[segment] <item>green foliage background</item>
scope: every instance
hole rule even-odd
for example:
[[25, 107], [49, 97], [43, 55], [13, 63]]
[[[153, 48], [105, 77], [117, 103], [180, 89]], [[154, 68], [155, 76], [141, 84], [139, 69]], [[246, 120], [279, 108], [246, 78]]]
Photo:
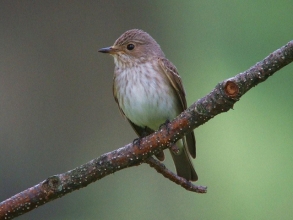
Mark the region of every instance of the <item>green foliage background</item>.
[[[64, 172], [130, 142], [135, 138], [135, 134], [120, 115], [112, 96], [112, 80], [114, 64], [112, 58], [98, 53], [99, 48], [110, 45], [125, 31], [132, 28], [140, 28], [150, 33], [159, 43], [167, 56], [177, 67], [184, 83], [190, 104], [210, 92], [217, 83], [247, 69], [289, 41], [293, 39], [293, 25], [292, 1], [120, 1], [0, 1], [0, 197], [0, 201], [36, 184], [52, 175]], [[208, 194], [201, 195], [188, 192], [167, 180], [145, 165], [120, 171], [87, 187], [48, 204], [18, 218], [21, 219], [232, 219], [292, 219], [293, 215], [293, 174], [292, 101], [293, 63], [249, 92], [227, 113], [218, 116], [196, 130], [197, 144], [197, 159], [193, 161], [200, 178], [197, 184], [208, 185]], [[169, 156], [166, 161], [167, 167], [174, 168]]]

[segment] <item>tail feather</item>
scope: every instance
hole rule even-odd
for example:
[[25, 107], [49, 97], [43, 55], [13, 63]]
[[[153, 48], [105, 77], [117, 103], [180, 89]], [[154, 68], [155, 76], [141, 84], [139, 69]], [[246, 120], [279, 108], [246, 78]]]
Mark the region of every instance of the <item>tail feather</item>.
[[186, 135], [186, 141], [188, 148], [188, 150], [190, 154], [193, 157], [191, 158], [196, 158], [196, 141], [195, 136], [193, 130], [192, 132]]
[[[170, 150], [175, 166], [177, 174], [177, 175], [182, 177], [186, 179], [191, 181], [195, 181], [198, 180], [198, 177], [196, 172], [191, 161], [188, 150], [187, 150], [185, 138], [183, 140], [183, 144], [181, 153], [180, 154], [176, 154], [174, 153]], [[178, 141], [177, 144], [180, 145], [180, 144], [178, 143], [182, 141]]]

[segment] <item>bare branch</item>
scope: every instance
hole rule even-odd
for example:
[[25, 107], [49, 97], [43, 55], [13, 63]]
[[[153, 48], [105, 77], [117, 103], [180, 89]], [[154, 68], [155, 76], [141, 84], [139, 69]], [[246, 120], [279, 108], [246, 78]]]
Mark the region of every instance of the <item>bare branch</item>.
[[[293, 61], [293, 40], [286, 45], [272, 53], [262, 61], [256, 64], [248, 70], [218, 84], [211, 93], [200, 99], [166, 126], [164, 126], [158, 131], [142, 139], [139, 144], [129, 144], [117, 150], [105, 154], [79, 167], [65, 173], [53, 176], [31, 188], [28, 189], [0, 203], [0, 219], [11, 219], [38, 207], [48, 202], [61, 197], [68, 193], [81, 188], [106, 176], [119, 170], [139, 164], [145, 161], [153, 166], [157, 162], [149, 158], [160, 151], [165, 149], [172, 143], [183, 137], [187, 133], [206, 122], [218, 114], [225, 112], [232, 108], [235, 102], [251, 88], [264, 81], [270, 76], [283, 67]], [[171, 180], [183, 186], [192, 186], [183, 179], [172, 177]], [[165, 177], [169, 171], [159, 165], [156, 167]]]
[[179, 185], [186, 189], [186, 190], [199, 193], [206, 193], [207, 191], [207, 187], [203, 186], [197, 186], [193, 184], [185, 179], [175, 174], [166, 168], [165, 165], [156, 160], [152, 157], [149, 158], [144, 161], [152, 167], [156, 169], [158, 173], [160, 173], [165, 177]]

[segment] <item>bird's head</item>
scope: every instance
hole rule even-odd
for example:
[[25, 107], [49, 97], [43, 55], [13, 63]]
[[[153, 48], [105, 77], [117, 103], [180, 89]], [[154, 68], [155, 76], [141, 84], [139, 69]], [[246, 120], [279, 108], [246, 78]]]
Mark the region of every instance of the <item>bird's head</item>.
[[120, 36], [115, 42], [113, 46], [102, 48], [98, 51], [103, 53], [107, 53], [113, 56], [116, 64], [135, 64], [145, 62], [155, 57], [164, 57], [164, 54], [161, 49], [157, 42], [147, 33], [141, 30], [137, 29], [133, 29], [127, 31]]

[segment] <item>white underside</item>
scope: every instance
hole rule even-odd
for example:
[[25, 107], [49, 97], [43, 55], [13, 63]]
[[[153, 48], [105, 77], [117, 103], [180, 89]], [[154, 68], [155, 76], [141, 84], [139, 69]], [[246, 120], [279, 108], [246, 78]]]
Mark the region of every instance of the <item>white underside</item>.
[[[171, 120], [177, 116], [180, 112], [178, 108], [179, 104], [178, 98], [167, 77], [163, 74], [157, 74], [151, 65], [145, 63], [138, 66], [136, 66], [125, 68], [120, 74], [116, 74], [115, 81], [117, 93], [117, 97], [120, 106], [127, 118], [137, 125], [142, 127], [146, 126], [154, 130], [157, 130], [161, 124], [167, 120]], [[126, 85], [121, 86], [121, 82], [125, 80], [129, 82], [132, 77], [133, 83], [128, 83]], [[165, 83], [158, 83], [156, 79], [161, 79], [159, 80]], [[145, 68], [148, 72], [140, 71]]]

